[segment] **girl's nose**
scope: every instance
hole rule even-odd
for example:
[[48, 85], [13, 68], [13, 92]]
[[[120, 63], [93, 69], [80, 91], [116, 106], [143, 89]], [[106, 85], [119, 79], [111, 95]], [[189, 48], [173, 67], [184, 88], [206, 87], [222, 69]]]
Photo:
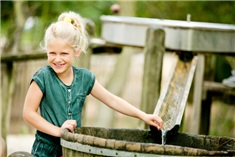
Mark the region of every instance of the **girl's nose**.
[[61, 59], [60, 55], [56, 55], [54, 61], [58, 62], [62, 60]]

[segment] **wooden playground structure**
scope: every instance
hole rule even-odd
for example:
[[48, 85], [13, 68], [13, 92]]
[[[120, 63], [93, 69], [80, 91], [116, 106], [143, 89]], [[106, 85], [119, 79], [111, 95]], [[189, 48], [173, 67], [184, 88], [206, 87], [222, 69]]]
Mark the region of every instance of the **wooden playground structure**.
[[[212, 54], [235, 55], [235, 26], [232, 25], [209, 23], [185, 21], [167, 20], [145, 18], [110, 16], [102, 16], [102, 38], [108, 43], [131, 46], [144, 47], [145, 59], [143, 84], [142, 105], [147, 106], [145, 111], [149, 113], [153, 112], [160, 114], [167, 115], [167, 111], [171, 109], [176, 113], [174, 116], [170, 113], [172, 117], [168, 117], [174, 121], [169, 129], [173, 128], [176, 125], [180, 125], [181, 119], [183, 115], [186, 102], [192, 82], [192, 78], [194, 77], [193, 103], [193, 120], [191, 126], [191, 133], [202, 134], [209, 134], [210, 116], [210, 108], [211, 106], [213, 93], [217, 93], [222, 97], [226, 96], [226, 99], [234, 99], [235, 93], [234, 89], [226, 87], [220, 83], [213, 82], [213, 80], [208, 80], [204, 78], [205, 72], [205, 58], [206, 54]], [[160, 76], [162, 73], [162, 65], [163, 55], [165, 51], [169, 51], [178, 54], [179, 57], [177, 65], [184, 64], [183, 68], [172, 65], [172, 70], [170, 78], [168, 82], [168, 86], [160, 92]], [[180, 74], [182, 78], [178, 81], [175, 81]], [[191, 69], [187, 70], [187, 63]], [[172, 108], [172, 106], [177, 106], [179, 107]], [[152, 106], [149, 104], [158, 104]]]
[[[234, 100], [235, 96], [235, 89], [230, 88], [205, 77], [206, 56], [208, 54], [212, 54], [235, 55], [235, 26], [233, 25], [205, 23], [185, 21], [166, 20], [132, 17], [110, 16], [102, 16], [102, 34], [101, 38], [104, 43], [91, 43], [99, 47], [103, 47], [108, 50], [121, 50], [120, 48], [124, 46], [139, 47], [144, 49], [145, 58], [144, 65], [144, 76], [143, 78], [141, 106], [144, 111], [148, 113], [156, 113], [167, 118], [163, 120], [169, 119], [169, 109], [177, 113], [171, 118], [172, 120], [166, 128], [168, 130], [175, 128], [179, 129], [184, 110], [191, 86], [194, 82], [193, 95], [193, 111], [192, 115], [194, 119], [191, 125], [191, 132], [197, 134], [203, 134], [207, 135], [209, 133], [210, 119], [210, 108], [214, 94], [223, 98]], [[1, 129], [4, 139], [7, 134], [7, 128], [9, 121], [9, 105], [11, 105], [11, 98], [14, 88], [13, 63], [17, 61], [46, 58], [45, 53], [38, 53], [34, 54], [14, 55], [1, 55], [2, 75], [2, 111], [2, 126], [6, 126]], [[161, 90], [161, 80], [163, 56], [166, 51], [175, 53], [175, 63], [172, 67], [171, 75], [165, 88]], [[90, 55], [86, 55], [84, 62], [89, 62]], [[95, 50], [91, 46], [90, 51]]]

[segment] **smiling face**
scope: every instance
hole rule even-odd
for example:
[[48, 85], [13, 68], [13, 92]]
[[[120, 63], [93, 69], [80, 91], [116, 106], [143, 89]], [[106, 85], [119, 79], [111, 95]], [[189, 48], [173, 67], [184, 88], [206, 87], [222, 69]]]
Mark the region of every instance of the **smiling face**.
[[74, 60], [75, 54], [77, 57], [78, 53], [77, 55], [78, 52], [75, 52], [73, 48], [68, 44], [68, 42], [62, 39], [58, 38], [53, 38], [55, 39], [52, 39], [48, 42], [47, 49], [48, 62], [49, 64], [56, 73], [58, 75], [62, 75], [64, 74], [68, 76], [72, 70], [71, 66], [72, 66]]

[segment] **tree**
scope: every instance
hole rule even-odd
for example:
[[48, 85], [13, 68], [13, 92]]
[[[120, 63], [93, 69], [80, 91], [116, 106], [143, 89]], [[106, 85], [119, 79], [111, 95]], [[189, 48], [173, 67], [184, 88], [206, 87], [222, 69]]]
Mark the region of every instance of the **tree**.
[[[187, 14], [191, 14], [192, 18], [192, 21], [203, 22], [224, 23], [231, 24], [235, 24], [235, 1], [149, 1], [151, 2], [138, 1], [137, 3], [137, 7], [139, 11], [137, 12], [137, 16], [144, 17], [156, 18], [161, 19], [184, 20], [186, 20], [186, 18]], [[140, 10], [145, 10], [143, 9], [148, 8], [148, 10], [144, 12]]]

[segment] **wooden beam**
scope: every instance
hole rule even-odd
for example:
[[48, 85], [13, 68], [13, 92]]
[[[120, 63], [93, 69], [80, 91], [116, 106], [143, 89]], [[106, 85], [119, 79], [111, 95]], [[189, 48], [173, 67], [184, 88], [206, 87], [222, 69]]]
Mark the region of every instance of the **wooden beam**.
[[[158, 100], [160, 93], [161, 86], [162, 66], [163, 58], [165, 51], [164, 43], [165, 37], [165, 33], [163, 29], [155, 27], [150, 27], [147, 31], [147, 35], [145, 48], [144, 51], [145, 54], [144, 69], [143, 79], [142, 90], [141, 109], [147, 113], [153, 113], [154, 111], [155, 106]], [[145, 124], [141, 123], [141, 127], [142, 126], [144, 125], [144, 129], [150, 127]]]
[[203, 55], [198, 55], [198, 62], [195, 75], [194, 87], [193, 96], [193, 111], [191, 119], [191, 128], [190, 132], [197, 134], [199, 134], [199, 129], [201, 118], [201, 102], [203, 95], [202, 96], [203, 92], [202, 94], [204, 76], [204, 72], [205, 56]]
[[214, 93], [217, 94], [215, 93], [220, 94], [218, 93], [222, 94], [226, 94], [225, 93], [232, 95], [234, 95], [235, 97], [235, 88], [228, 87], [224, 85], [223, 84], [218, 82], [204, 81], [204, 89], [205, 91], [209, 91]]
[[1, 62], [6, 62], [21, 61], [27, 60], [40, 59], [44, 59], [44, 58], [46, 59], [47, 57], [45, 52], [37, 52], [37, 53], [21, 54], [2, 54], [1, 57]]
[[221, 83], [208, 81], [204, 81], [203, 85], [203, 89], [205, 97], [203, 98], [202, 99], [201, 114], [199, 130], [199, 134], [201, 134], [208, 135], [210, 130], [210, 124], [211, 106], [213, 101], [216, 97], [216, 99], [224, 101], [226, 103], [227, 101], [229, 105], [230, 104], [235, 105], [235, 89], [226, 86]]

